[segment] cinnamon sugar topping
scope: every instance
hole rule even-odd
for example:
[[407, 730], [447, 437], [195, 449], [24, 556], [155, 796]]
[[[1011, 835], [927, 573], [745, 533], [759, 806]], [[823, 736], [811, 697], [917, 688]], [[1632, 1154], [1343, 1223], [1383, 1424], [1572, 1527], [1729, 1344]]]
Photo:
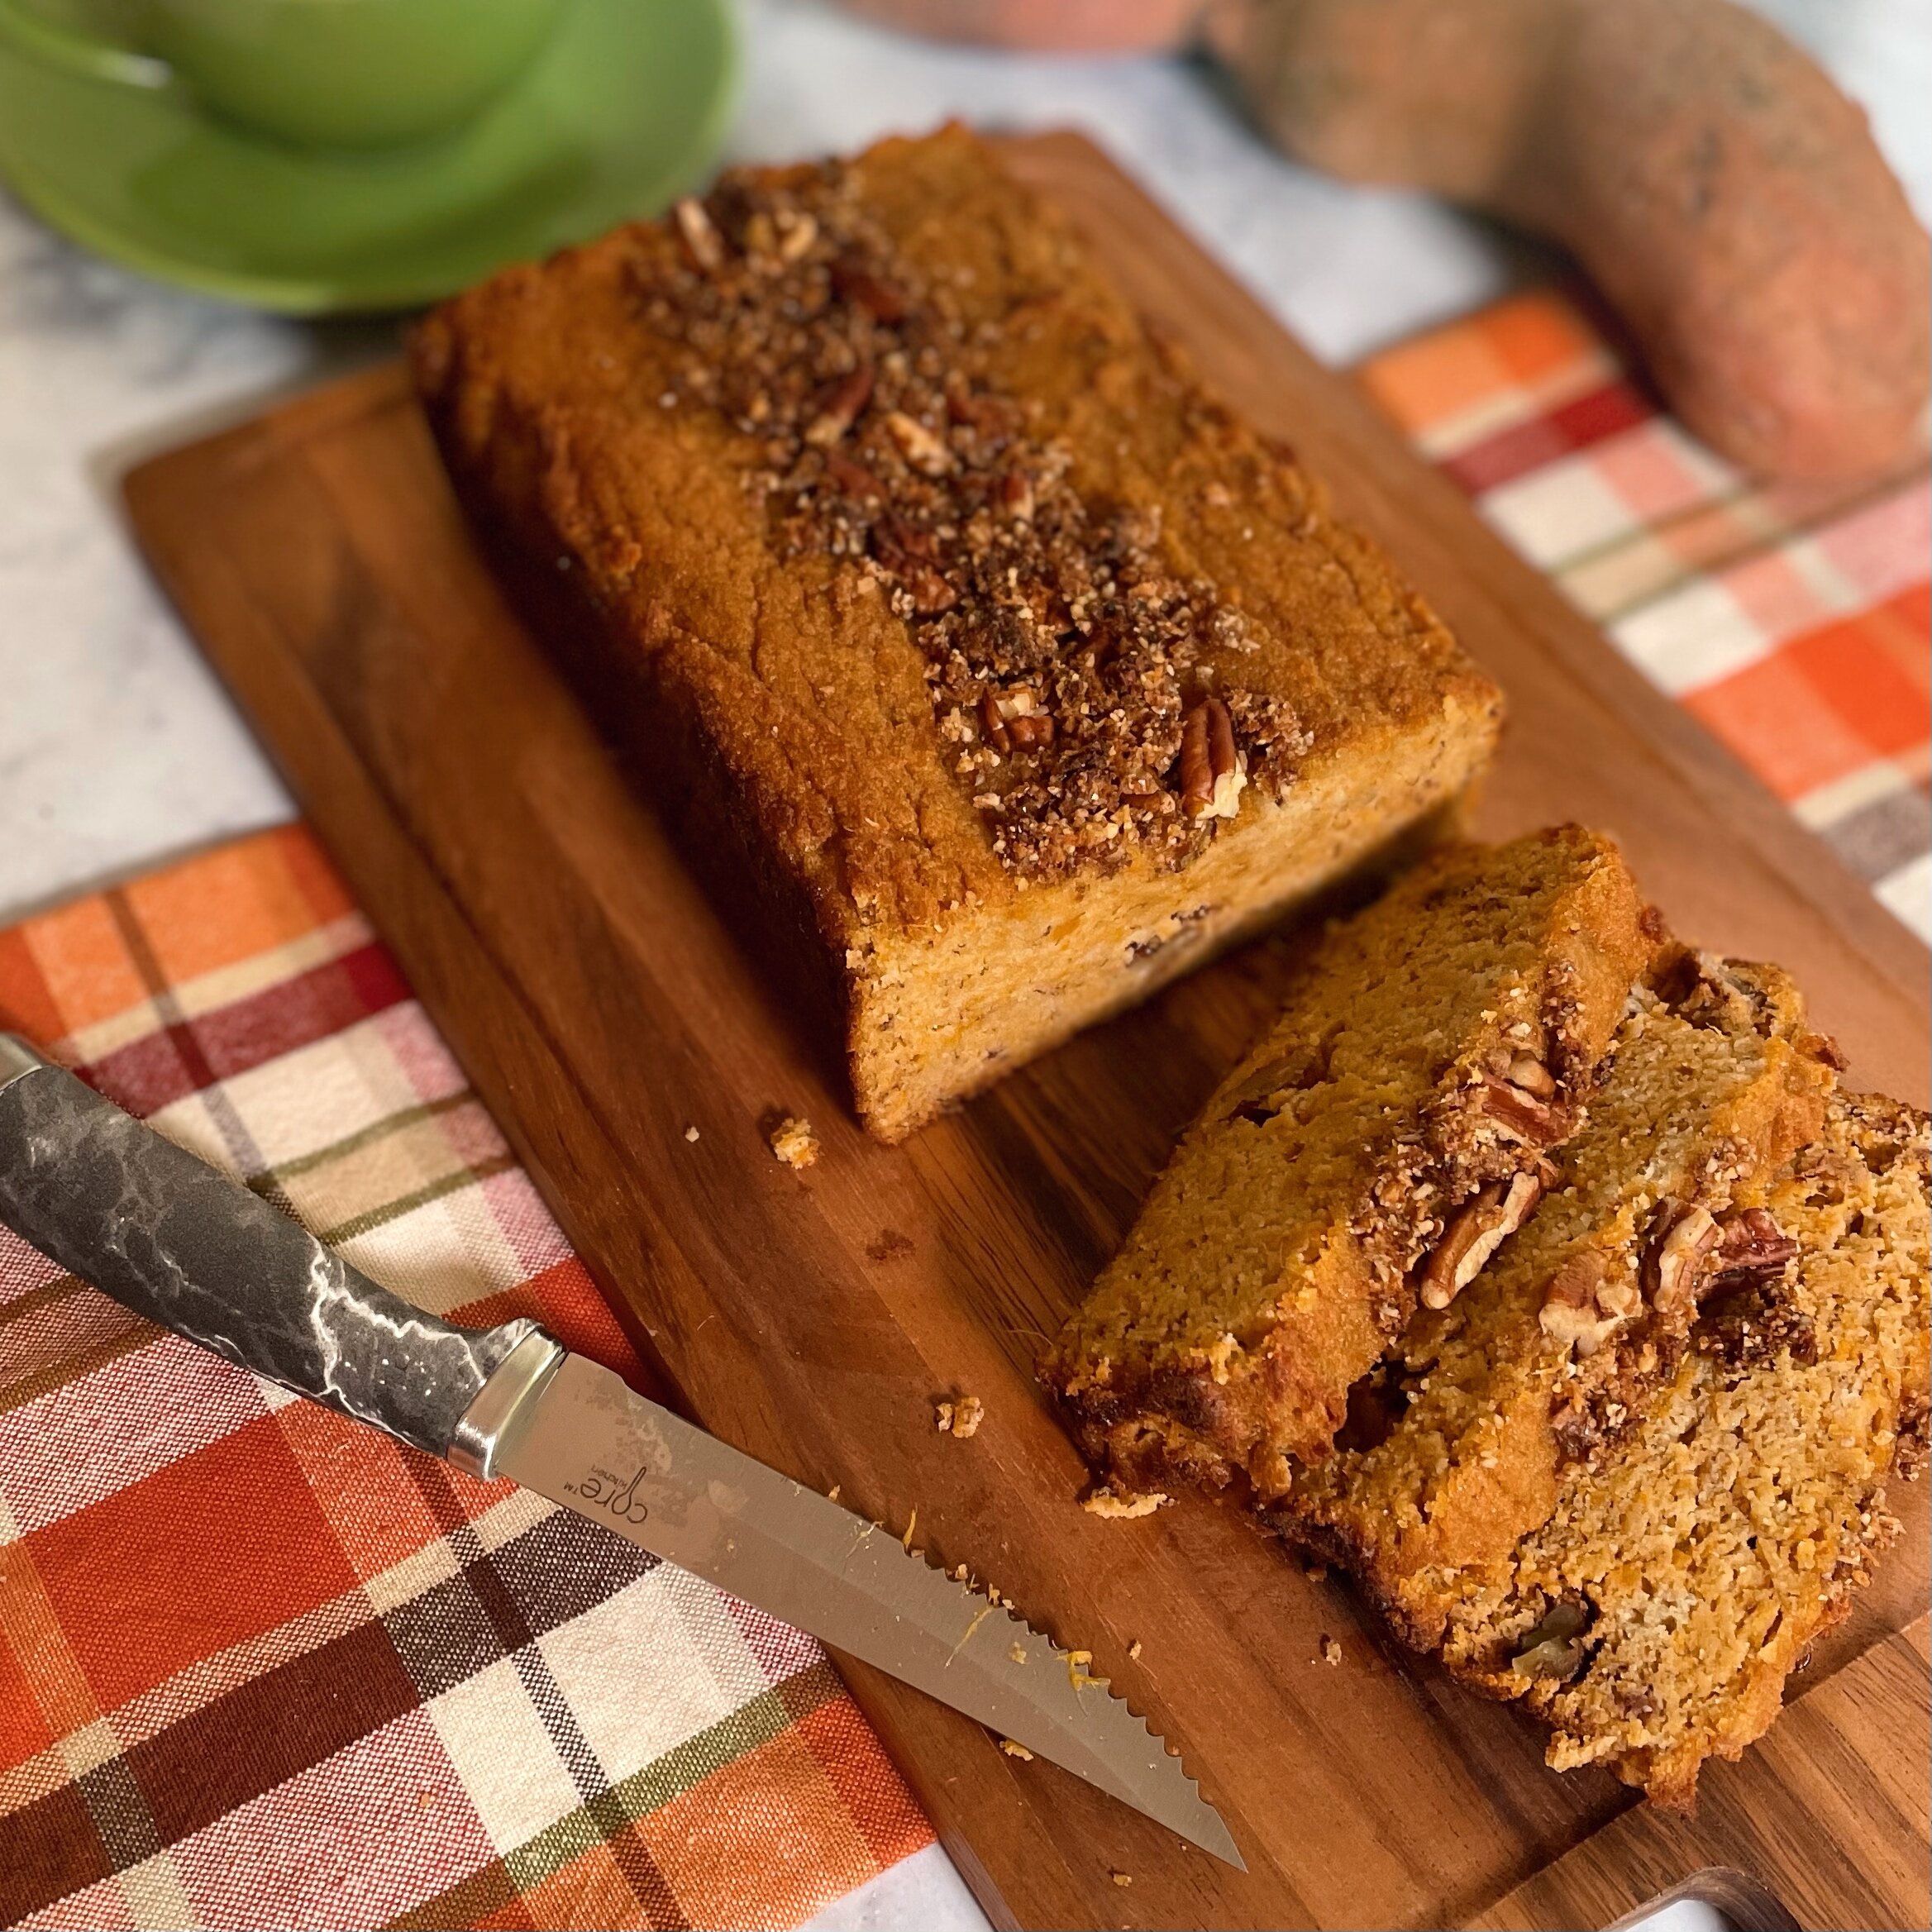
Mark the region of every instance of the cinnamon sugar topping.
[[1163, 556], [1158, 507], [1098, 499], [1071, 480], [1071, 455], [987, 374], [998, 324], [966, 325], [951, 288], [923, 279], [863, 204], [848, 169], [830, 163], [779, 186], [747, 174], [727, 174], [708, 200], [677, 205], [678, 254], [640, 272], [646, 320], [688, 351], [675, 379], [677, 397], [713, 406], [761, 446], [748, 481], [764, 499], [774, 541], [787, 556], [818, 551], [875, 578], [921, 650], [938, 727], [1007, 866], [1044, 879], [1085, 866], [1112, 869], [1145, 847], [1168, 864], [1182, 864], [1236, 813], [1247, 783], [1278, 795], [1310, 742], [1285, 699], [1214, 687], [1212, 653], [1254, 648], [1243, 613], [1209, 580], [1173, 576]]

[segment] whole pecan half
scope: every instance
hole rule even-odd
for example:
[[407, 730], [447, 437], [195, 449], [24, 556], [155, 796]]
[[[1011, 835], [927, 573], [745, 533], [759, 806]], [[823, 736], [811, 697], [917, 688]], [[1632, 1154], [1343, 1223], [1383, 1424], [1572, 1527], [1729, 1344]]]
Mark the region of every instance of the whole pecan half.
[[1506, 1138], [1532, 1147], [1548, 1147], [1563, 1138], [1570, 1124], [1562, 1109], [1513, 1081], [1485, 1076], [1477, 1102], [1480, 1109]]
[[1238, 797], [1247, 780], [1234, 739], [1231, 715], [1226, 704], [1218, 699], [1206, 697], [1189, 708], [1183, 715], [1181, 755], [1181, 803], [1190, 817], [1233, 818], [1238, 810]]
[[1536, 1172], [1528, 1171], [1486, 1186], [1450, 1219], [1442, 1237], [1424, 1265], [1419, 1295], [1424, 1305], [1433, 1309], [1446, 1309], [1487, 1262], [1506, 1238], [1522, 1226], [1543, 1192], [1543, 1181]]

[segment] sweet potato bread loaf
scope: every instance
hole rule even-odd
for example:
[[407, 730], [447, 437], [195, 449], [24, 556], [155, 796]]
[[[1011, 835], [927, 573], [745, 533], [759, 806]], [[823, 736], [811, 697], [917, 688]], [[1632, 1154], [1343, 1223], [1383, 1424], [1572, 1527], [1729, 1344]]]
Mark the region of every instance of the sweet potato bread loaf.
[[727, 174], [708, 199], [494, 280], [436, 311], [416, 332], [413, 360], [432, 428], [464, 499], [565, 605], [550, 627], [693, 847], [755, 901], [836, 1003], [858, 1110], [872, 1132], [893, 1139], [1096, 1018], [1133, 1001], [1339, 876], [1433, 837], [1492, 753], [1500, 699], [1374, 546], [1338, 524], [1293, 456], [1229, 414], [1136, 316], [1061, 221], [1010, 179], [984, 145], [957, 128], [834, 163]]
[[1553, 1172], [1548, 1156], [1577, 1129], [1635, 981], [1657, 943], [1634, 881], [1608, 840], [1570, 826], [1496, 847], [1448, 851], [1418, 866], [1368, 912], [1335, 925], [1303, 966], [1282, 1009], [1214, 1095], [1162, 1176], [1133, 1230], [1042, 1366], [1093, 1462], [1119, 1487], [1143, 1491], [1176, 1476], [1220, 1487], [1240, 1475], [1263, 1501], [1289, 1491], [1298, 1465], [1321, 1461], [1345, 1419], [1350, 1389], [1404, 1333], [1419, 1303], [1447, 1309], [1532, 1209]]

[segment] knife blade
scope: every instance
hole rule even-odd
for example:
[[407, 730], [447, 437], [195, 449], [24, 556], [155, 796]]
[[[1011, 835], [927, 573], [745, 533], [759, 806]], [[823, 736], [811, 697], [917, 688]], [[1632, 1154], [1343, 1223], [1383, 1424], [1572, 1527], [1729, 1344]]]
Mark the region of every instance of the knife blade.
[[937, 1570], [886, 1530], [696, 1428], [526, 1320], [466, 1330], [413, 1307], [362, 1275], [270, 1204], [136, 1120], [15, 1036], [0, 1034], [0, 1219], [54, 1261], [133, 1309], [247, 1369], [484, 1478], [507, 1476], [829, 1644], [916, 1686], [1128, 1804], [1237, 1868], [1246, 1868], [1222, 1820], [1160, 1738], [1077, 1658], [990, 1599]]

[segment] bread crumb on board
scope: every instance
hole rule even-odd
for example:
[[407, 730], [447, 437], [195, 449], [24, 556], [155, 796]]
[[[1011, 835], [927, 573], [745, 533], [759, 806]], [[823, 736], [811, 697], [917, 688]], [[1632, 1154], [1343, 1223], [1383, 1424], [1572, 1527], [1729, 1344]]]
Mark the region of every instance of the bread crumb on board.
[[816, 1162], [821, 1149], [808, 1120], [802, 1117], [787, 1115], [770, 1131], [770, 1143], [775, 1158], [795, 1170], [801, 1170]]
[[1324, 1633], [1319, 1640], [1322, 1661], [1332, 1667], [1338, 1666], [1343, 1661], [1343, 1653], [1339, 1641], [1329, 1634]]
[[700, 1139], [700, 1130], [694, 1123], [686, 1126], [684, 1133], [684, 1138], [688, 1143], [695, 1143]]
[[1107, 1519], [1131, 1519], [1148, 1516], [1171, 1501], [1167, 1493], [1157, 1491], [1118, 1493], [1104, 1485], [1083, 1499], [1081, 1506], [1086, 1512]]
[[1137, 1638], [1131, 1642], [1127, 1654], [1130, 1661], [1137, 1661], [1142, 1653], [1143, 1647], [1142, 1640]]
[[939, 1432], [949, 1433], [960, 1439], [969, 1438], [977, 1433], [985, 1414], [984, 1403], [977, 1395], [965, 1395], [955, 1400], [939, 1400], [936, 1405], [936, 1425]]
[[1002, 1737], [999, 1741], [999, 1748], [1006, 1754], [1023, 1761], [1032, 1762], [1035, 1755], [1030, 1749], [1010, 1738]]
[[1131, 1886], [1133, 1880], [1131, 1874], [1118, 1870], [1110, 1871], [1111, 1882], [1117, 1887], [1124, 1887]]

